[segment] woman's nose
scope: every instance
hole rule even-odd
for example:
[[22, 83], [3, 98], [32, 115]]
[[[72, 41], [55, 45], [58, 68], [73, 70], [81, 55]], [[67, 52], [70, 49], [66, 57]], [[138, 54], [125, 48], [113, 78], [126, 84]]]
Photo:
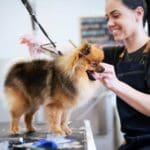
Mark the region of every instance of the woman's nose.
[[107, 23], [108, 28], [111, 28], [109, 27], [114, 26], [115, 23], [114, 23], [113, 19], [109, 18], [108, 22]]
[[107, 23], [107, 27], [110, 32], [112, 32], [112, 29], [115, 25], [114, 21], [111, 19], [109, 19]]

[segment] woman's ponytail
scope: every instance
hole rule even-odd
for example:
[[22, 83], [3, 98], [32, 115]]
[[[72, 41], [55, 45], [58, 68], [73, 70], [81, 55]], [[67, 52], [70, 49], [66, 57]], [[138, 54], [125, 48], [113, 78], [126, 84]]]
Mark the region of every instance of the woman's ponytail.
[[148, 34], [150, 37], [150, 0], [145, 0], [147, 7], [146, 17], [148, 28]]

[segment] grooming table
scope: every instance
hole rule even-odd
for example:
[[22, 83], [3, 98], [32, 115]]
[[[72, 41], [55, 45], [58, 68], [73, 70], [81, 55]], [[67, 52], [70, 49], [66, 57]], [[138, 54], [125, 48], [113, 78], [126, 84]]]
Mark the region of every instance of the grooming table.
[[[47, 150], [47, 148], [27, 148], [26, 144], [35, 142], [41, 139], [47, 139], [50, 137], [52, 140], [57, 138], [57, 135], [53, 135], [47, 132], [48, 130], [48, 128], [46, 124], [44, 123], [34, 123], [34, 125], [36, 128], [36, 132], [28, 133], [22, 131], [25, 130], [21, 124], [21, 129], [23, 129], [19, 135], [10, 135], [9, 132], [9, 123], [0, 123], [0, 149], [16, 150], [20, 149], [27, 150], [31, 150], [35, 149], [40, 150]], [[87, 120], [86, 120], [82, 122], [80, 121], [81, 122], [70, 123], [70, 127], [72, 128], [73, 133], [70, 135], [64, 137], [62, 137], [71, 142], [65, 142], [60, 144], [60, 146], [58, 143], [58, 150], [96, 150], [95, 145], [93, 138], [92, 131], [90, 126], [90, 122]], [[20, 147], [19, 148], [14, 145], [18, 145], [18, 142]], [[24, 146], [21, 145], [24, 144]]]

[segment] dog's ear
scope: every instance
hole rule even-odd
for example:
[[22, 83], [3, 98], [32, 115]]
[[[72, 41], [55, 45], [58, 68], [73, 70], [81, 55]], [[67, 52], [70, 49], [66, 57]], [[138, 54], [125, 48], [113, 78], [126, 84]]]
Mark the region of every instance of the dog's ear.
[[90, 46], [88, 44], [87, 47], [84, 48], [82, 52], [83, 54], [84, 55], [88, 55], [90, 52]]
[[90, 52], [91, 47], [89, 43], [84, 43], [81, 47], [79, 55], [79, 57], [85, 56], [89, 54]]

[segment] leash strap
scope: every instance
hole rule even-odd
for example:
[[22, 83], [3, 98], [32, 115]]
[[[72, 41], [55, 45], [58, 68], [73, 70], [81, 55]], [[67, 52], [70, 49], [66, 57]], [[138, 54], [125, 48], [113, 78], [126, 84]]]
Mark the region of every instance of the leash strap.
[[[48, 35], [42, 26], [39, 22], [34, 14], [33, 10], [30, 4], [27, 0], [21, 0], [24, 5], [26, 8], [29, 14], [33, 20], [39, 27], [43, 33], [47, 38], [50, 42], [50, 43], [54, 48], [56, 51], [56, 46], [54, 42], [50, 39]], [[59, 55], [63, 55], [62, 54], [59, 50], [58, 53]]]

